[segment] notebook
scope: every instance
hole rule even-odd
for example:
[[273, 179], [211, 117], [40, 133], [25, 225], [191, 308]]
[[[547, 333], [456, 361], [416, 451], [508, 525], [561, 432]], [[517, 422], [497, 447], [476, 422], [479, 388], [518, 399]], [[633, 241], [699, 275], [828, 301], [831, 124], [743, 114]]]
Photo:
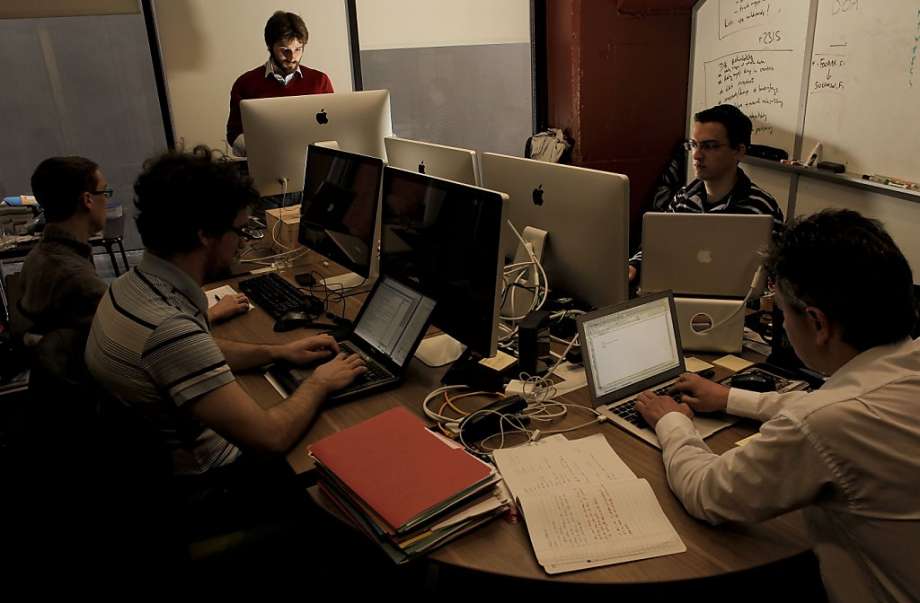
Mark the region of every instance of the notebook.
[[741, 299], [748, 293], [755, 272], [762, 262], [760, 253], [769, 244], [773, 221], [770, 215], [657, 213], [649, 212], [644, 215], [642, 236], [643, 254], [641, 285], [644, 292], [671, 290], [677, 296], [708, 296]]
[[[331, 402], [342, 402], [398, 385], [404, 378], [406, 369], [430, 323], [435, 304], [434, 300], [390, 277], [383, 276], [377, 281], [355, 320], [353, 331], [338, 343], [346, 353], [361, 355], [369, 369], [347, 387], [332, 394], [327, 398]], [[268, 374], [288, 395], [304, 380], [312, 374], [313, 367], [303, 368], [280, 364], [269, 367]]]
[[[676, 317], [673, 295], [668, 291], [644, 296], [579, 316], [577, 320], [583, 358], [588, 379], [588, 387], [593, 404], [617, 426], [660, 449], [660, 444], [655, 433], [644, 421], [635, 408], [635, 397], [642, 391], [653, 390], [665, 396], [668, 389], [686, 369]], [[692, 420], [701, 436], [705, 438], [735, 423], [738, 419], [722, 413], [697, 417]]]

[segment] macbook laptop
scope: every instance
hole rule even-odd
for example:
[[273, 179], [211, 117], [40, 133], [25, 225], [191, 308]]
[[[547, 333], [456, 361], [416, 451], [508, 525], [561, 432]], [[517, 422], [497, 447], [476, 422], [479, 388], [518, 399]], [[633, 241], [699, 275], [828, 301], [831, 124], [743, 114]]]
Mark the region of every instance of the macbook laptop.
[[[346, 353], [361, 355], [366, 363], [368, 370], [347, 387], [329, 396], [330, 402], [342, 402], [399, 385], [404, 378], [406, 369], [429, 325], [436, 301], [389, 277], [383, 276], [376, 283], [355, 320], [352, 332], [338, 343]], [[269, 368], [267, 377], [277, 383], [288, 395], [313, 372], [313, 367], [303, 368], [276, 364]]]
[[773, 221], [770, 215], [736, 214], [697, 214], [648, 212], [644, 215], [642, 237], [643, 255], [641, 284], [643, 292], [671, 290], [677, 296], [698, 296], [742, 299], [748, 292], [755, 272], [762, 262], [760, 252], [769, 245]]
[[[656, 434], [644, 421], [635, 408], [635, 398], [641, 391], [652, 390], [667, 396], [669, 388], [686, 369], [677, 322], [673, 295], [668, 291], [648, 295], [579, 316], [577, 322], [589, 390], [593, 404], [616, 425], [652, 445], [661, 448]], [[696, 416], [693, 420], [696, 428], [704, 438], [737, 422], [737, 418], [721, 413], [704, 417]]]

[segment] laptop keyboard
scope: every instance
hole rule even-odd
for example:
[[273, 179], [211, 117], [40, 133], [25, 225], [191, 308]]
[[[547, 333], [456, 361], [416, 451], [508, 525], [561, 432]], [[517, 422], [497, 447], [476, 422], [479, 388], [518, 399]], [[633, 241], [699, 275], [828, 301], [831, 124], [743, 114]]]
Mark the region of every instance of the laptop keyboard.
[[[610, 408], [610, 411], [619, 417], [640, 428], [651, 429], [635, 407], [636, 399], [633, 399], [626, 402]], [[654, 390], [655, 394], [663, 396], [670, 396], [679, 402], [680, 393], [670, 393], [671, 385]]]
[[365, 363], [367, 368], [366, 372], [358, 376], [344, 391], [352, 390], [368, 384], [392, 377], [392, 373], [356, 347], [347, 342], [340, 344], [350, 353], [359, 355]]

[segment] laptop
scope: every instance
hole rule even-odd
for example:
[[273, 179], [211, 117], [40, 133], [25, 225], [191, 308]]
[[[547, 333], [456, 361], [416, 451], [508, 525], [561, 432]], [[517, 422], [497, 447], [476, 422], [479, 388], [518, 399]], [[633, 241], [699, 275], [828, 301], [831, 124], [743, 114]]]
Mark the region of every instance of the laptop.
[[757, 214], [696, 214], [647, 212], [644, 216], [642, 237], [643, 253], [641, 284], [643, 293], [670, 290], [677, 296], [734, 298], [742, 300], [748, 292], [755, 272], [762, 262], [760, 253], [769, 245], [773, 221], [772, 216]]
[[[409, 363], [430, 324], [435, 304], [434, 300], [390, 277], [382, 276], [375, 284], [354, 322], [353, 331], [338, 343], [346, 353], [360, 355], [366, 363], [368, 370], [347, 387], [332, 394], [327, 398], [331, 402], [342, 402], [397, 386], [403, 381]], [[312, 374], [314, 367], [305, 368], [276, 364], [269, 368], [267, 377], [277, 383], [288, 395]]]
[[[652, 390], [667, 396], [668, 389], [686, 369], [676, 318], [676, 311], [672, 293], [668, 291], [648, 295], [579, 316], [577, 322], [590, 396], [595, 407], [619, 427], [656, 447], [661, 448], [655, 432], [647, 425], [635, 408], [635, 398], [641, 391]], [[693, 421], [701, 436], [705, 438], [737, 422], [737, 418], [721, 413], [705, 416], [695, 416]]]

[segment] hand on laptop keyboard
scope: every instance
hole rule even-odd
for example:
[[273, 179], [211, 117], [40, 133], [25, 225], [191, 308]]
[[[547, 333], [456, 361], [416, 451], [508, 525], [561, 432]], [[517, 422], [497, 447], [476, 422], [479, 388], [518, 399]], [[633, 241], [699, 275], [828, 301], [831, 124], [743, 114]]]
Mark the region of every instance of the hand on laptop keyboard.
[[335, 358], [317, 367], [305, 383], [309, 383], [324, 390], [327, 395], [341, 389], [345, 388], [361, 375], [365, 373], [367, 369], [362, 358], [355, 354], [339, 353]]
[[691, 418], [693, 417], [693, 412], [687, 404], [677, 402], [676, 400], [669, 395], [665, 395], [668, 389], [664, 388], [656, 392], [650, 391], [642, 392], [636, 399], [635, 409], [652, 429], [656, 426], [658, 421], [666, 414], [673, 412], [679, 412]]
[[339, 346], [332, 336], [324, 334], [307, 337], [285, 344], [278, 346], [277, 360], [282, 360], [292, 365], [300, 366], [320, 360], [327, 360], [340, 352]]

